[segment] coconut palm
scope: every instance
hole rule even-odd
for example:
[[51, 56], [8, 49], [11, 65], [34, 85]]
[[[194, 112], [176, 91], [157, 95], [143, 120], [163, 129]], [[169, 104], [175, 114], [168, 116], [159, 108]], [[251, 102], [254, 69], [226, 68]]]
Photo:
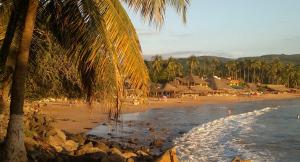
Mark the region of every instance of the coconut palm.
[[[26, 76], [26, 69], [32, 37], [35, 28], [40, 28], [50, 31], [56, 39], [67, 51], [68, 56], [74, 61], [81, 75], [82, 84], [86, 90], [88, 100], [92, 100], [98, 83], [108, 83], [103, 86], [114, 87], [114, 94], [119, 98], [121, 94], [124, 77], [130, 80], [132, 85], [146, 93], [148, 88], [148, 76], [143, 59], [139, 42], [134, 28], [128, 16], [121, 3], [122, 1], [135, 11], [140, 13], [145, 19], [160, 26], [163, 24], [166, 6], [174, 6], [178, 13], [182, 15], [184, 22], [186, 10], [189, 0], [169, 0], [163, 1], [141, 0], [106, 0], [102, 1], [94, 0], [87, 0], [83, 1], [77, 0], [43, 0], [5, 1], [1, 0], [1, 6], [7, 5], [4, 9], [12, 9], [7, 27], [5, 39], [2, 47], [10, 47], [11, 41], [5, 41], [6, 40], [11, 40], [15, 37], [19, 39], [17, 46], [16, 61], [13, 76], [10, 111], [10, 118], [6, 143], [6, 161], [27, 161], [23, 138], [23, 115], [24, 93], [24, 84]], [[1, 65], [5, 64], [9, 53], [4, 50], [1, 54]]]
[[219, 66], [220, 62], [217, 58], [213, 58], [211, 61], [211, 65], [210, 66], [212, 70], [212, 75], [214, 76], [218, 66]]
[[174, 79], [174, 77], [182, 75], [183, 68], [181, 64], [176, 61], [177, 60], [171, 57], [168, 60], [166, 70], [168, 77], [168, 79], [169, 81]]
[[196, 56], [190, 56], [187, 61], [188, 62], [189, 70], [190, 74], [194, 74], [196, 70], [196, 68], [197, 70], [199, 66], [199, 62]]
[[158, 55], [157, 55], [153, 57], [152, 65], [151, 66], [153, 75], [152, 73], [152, 81], [157, 82], [159, 79], [159, 77], [163, 68], [163, 61], [162, 56]]

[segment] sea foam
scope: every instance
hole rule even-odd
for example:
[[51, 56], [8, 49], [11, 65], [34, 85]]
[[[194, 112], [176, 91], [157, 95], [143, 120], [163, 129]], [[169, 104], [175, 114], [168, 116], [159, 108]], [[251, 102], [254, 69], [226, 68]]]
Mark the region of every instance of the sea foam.
[[246, 146], [255, 145], [256, 144], [247, 143], [241, 139], [246, 139], [247, 136], [253, 132], [253, 126], [257, 117], [262, 115], [268, 112], [278, 109], [278, 107], [268, 107], [263, 109], [245, 113], [237, 115], [233, 115], [210, 122], [199, 126], [194, 128], [185, 134], [181, 137], [174, 140], [175, 145], [177, 150], [180, 161], [200, 162], [219, 161], [229, 161], [236, 156], [240, 156], [245, 159], [250, 159], [253, 161], [274, 161], [270, 153], [266, 150], [262, 152], [258, 152]]

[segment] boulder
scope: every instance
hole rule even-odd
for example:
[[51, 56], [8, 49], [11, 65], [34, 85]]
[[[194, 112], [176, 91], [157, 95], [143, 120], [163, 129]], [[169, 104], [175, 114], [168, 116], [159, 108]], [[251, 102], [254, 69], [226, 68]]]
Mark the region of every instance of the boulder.
[[179, 161], [176, 154], [176, 149], [174, 148], [172, 148], [168, 150], [164, 153], [156, 160], [154, 161], [157, 162], [179, 162]]
[[57, 152], [61, 152], [62, 150], [62, 146], [63, 146], [65, 142], [62, 138], [57, 135], [53, 135], [55, 136], [49, 136], [47, 142], [47, 143], [53, 147], [54, 147]]
[[70, 152], [77, 150], [78, 146], [78, 143], [77, 143], [72, 140], [67, 140], [64, 144], [63, 148], [67, 151]]
[[127, 151], [125, 152], [121, 155], [127, 159], [137, 157], [137, 155], [136, 154], [132, 152]]
[[233, 158], [231, 162], [253, 162], [250, 160], [243, 160], [239, 157], [234, 157], [236, 158]]
[[80, 147], [78, 151], [77, 150], [76, 155], [80, 155], [89, 154], [100, 152], [101, 153], [105, 153], [105, 154], [107, 153], [102, 150], [96, 147], [93, 147], [93, 144], [91, 142], [85, 145]]
[[66, 141], [66, 136], [64, 132], [59, 129], [55, 128], [47, 132], [46, 136], [48, 137], [51, 136], [55, 136], [55, 135], [62, 139], [64, 141]]
[[132, 158], [130, 158], [125, 161], [127, 162], [134, 162], [134, 159]]
[[158, 147], [162, 147], [163, 146], [164, 140], [156, 139], [158, 140], [154, 140], [154, 141], [150, 143], [150, 146]]
[[110, 162], [126, 162], [126, 157], [125, 159], [122, 155], [115, 153], [113, 153], [109, 155], [107, 160]]
[[150, 155], [141, 150], [138, 150], [137, 153], [138, 154], [142, 156], [148, 156]]
[[105, 143], [101, 142], [97, 143], [96, 142], [95, 147], [96, 147], [104, 151], [105, 152], [109, 152], [110, 150], [110, 149]]
[[76, 135], [70, 134], [68, 137], [68, 139], [72, 140], [76, 142], [80, 145], [84, 145], [86, 141], [86, 135], [84, 134], [74, 134]]
[[118, 149], [113, 147], [113, 148], [110, 149], [111, 154], [117, 154], [122, 155], [122, 152]]
[[33, 139], [29, 137], [25, 137], [24, 140], [25, 147], [27, 151], [34, 151], [35, 150], [40, 146], [38, 142]]

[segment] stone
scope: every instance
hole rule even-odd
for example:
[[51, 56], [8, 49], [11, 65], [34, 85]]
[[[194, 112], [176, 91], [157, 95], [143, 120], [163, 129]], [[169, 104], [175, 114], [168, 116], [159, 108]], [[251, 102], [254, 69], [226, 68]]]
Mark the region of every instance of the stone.
[[95, 153], [99, 152], [101, 153], [105, 153], [105, 154], [107, 153], [102, 150], [96, 147], [93, 147], [93, 144], [91, 142], [85, 145], [80, 147], [78, 151], [77, 150], [76, 155], [81, 155]]
[[105, 152], [109, 152], [110, 150], [110, 149], [105, 143], [101, 142], [97, 143], [96, 142], [95, 147], [96, 147], [104, 151]]
[[76, 135], [70, 134], [72, 135], [68, 136], [69, 139], [74, 141], [78, 143], [80, 145], [84, 145], [84, 144], [86, 141], [86, 136], [83, 134], [74, 134]]
[[53, 129], [48, 132], [47, 131], [47, 136], [52, 136], [56, 135], [64, 141], [66, 141], [66, 136], [64, 132], [59, 129], [55, 128]]
[[164, 153], [156, 160], [154, 161], [157, 162], [179, 162], [179, 161], [176, 154], [176, 149], [174, 148], [172, 148], [168, 150]]
[[130, 158], [125, 161], [127, 162], [134, 162], [134, 159], [132, 158]]
[[78, 143], [74, 142], [76, 141], [71, 140], [67, 140], [64, 145], [63, 147], [66, 151], [71, 152], [77, 150], [78, 146]]
[[250, 160], [243, 160], [239, 158], [241, 157], [237, 157], [233, 158], [231, 162], [253, 162]]
[[122, 152], [118, 149], [114, 147], [110, 149], [111, 154], [117, 154], [122, 155]]
[[47, 143], [53, 147], [54, 147], [57, 152], [61, 152], [62, 151], [62, 147], [64, 144], [66, 142], [57, 135], [53, 136], [49, 136], [47, 142]]
[[148, 156], [150, 155], [141, 150], [138, 150], [137, 153], [138, 154], [142, 156]]
[[29, 137], [25, 137], [24, 140], [25, 147], [27, 151], [32, 151], [36, 150], [39, 146], [39, 143], [33, 139]]
[[154, 141], [150, 143], [150, 146], [158, 147], [162, 147], [164, 142], [165, 141], [161, 140], [157, 139], [158, 140], [154, 140]]
[[126, 162], [126, 157], [125, 159], [122, 155], [115, 153], [113, 153], [108, 156], [108, 161], [113, 162]]
[[132, 152], [127, 151], [125, 152], [121, 155], [127, 159], [135, 157], [137, 157], [137, 155], [136, 154]]

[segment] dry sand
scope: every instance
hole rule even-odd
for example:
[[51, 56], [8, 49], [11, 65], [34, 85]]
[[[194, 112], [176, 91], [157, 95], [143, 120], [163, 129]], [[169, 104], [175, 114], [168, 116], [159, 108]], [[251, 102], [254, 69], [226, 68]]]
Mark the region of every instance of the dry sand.
[[[87, 105], [83, 103], [71, 104], [68, 102], [47, 102], [47, 104], [41, 108], [42, 113], [46, 114], [55, 119], [54, 126], [61, 129], [71, 133], [81, 133], [91, 129], [95, 127], [100, 123], [104, 121], [108, 116], [108, 112], [107, 107], [103, 105], [98, 103], [93, 104], [92, 108]], [[244, 97], [238, 96], [202, 96], [195, 99], [169, 99], [166, 101], [160, 101], [156, 98], [149, 98], [149, 103], [143, 106], [139, 105], [140, 106], [126, 105], [121, 112], [126, 113], [140, 112], [156, 108], [167, 108], [184, 107], [188, 107], [195, 106], [203, 104], [216, 104], [225, 103], [244, 102], [248, 101], [271, 100], [279, 100], [295, 98], [300, 98], [300, 94], [267, 94], [259, 96]]]

